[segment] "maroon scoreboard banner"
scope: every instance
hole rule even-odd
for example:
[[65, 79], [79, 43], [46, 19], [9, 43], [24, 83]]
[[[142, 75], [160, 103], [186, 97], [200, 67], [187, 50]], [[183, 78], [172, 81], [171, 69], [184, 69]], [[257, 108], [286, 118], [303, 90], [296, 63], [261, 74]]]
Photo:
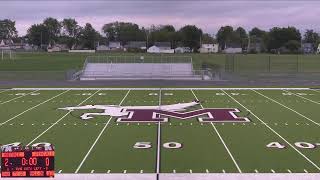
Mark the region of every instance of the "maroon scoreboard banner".
[[48, 143], [38, 143], [34, 145], [30, 146], [21, 146], [16, 144], [18, 143], [14, 143], [9, 145], [1, 146], [1, 178], [10, 177], [54, 177], [54, 161], [55, 153], [54, 149], [52, 145]]

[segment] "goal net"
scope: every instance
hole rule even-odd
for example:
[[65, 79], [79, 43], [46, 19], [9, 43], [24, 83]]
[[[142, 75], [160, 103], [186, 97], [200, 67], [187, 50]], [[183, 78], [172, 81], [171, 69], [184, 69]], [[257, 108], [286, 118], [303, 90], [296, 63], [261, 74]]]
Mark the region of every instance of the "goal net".
[[16, 52], [12, 50], [0, 50], [1, 61], [2, 60], [12, 60], [16, 58]]

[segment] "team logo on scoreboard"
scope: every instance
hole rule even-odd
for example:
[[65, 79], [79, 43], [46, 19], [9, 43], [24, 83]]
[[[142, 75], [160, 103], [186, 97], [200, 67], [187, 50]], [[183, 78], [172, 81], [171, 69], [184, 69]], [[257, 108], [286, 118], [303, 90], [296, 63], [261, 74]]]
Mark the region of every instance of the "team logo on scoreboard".
[[94, 116], [105, 116], [118, 117], [117, 121], [120, 122], [167, 122], [170, 117], [178, 119], [185, 120], [192, 118], [197, 117], [200, 122], [251, 122], [247, 117], [239, 117], [235, 114], [241, 111], [236, 108], [204, 108], [190, 111], [186, 111], [186, 109], [200, 104], [199, 103], [198, 99], [188, 103], [181, 103], [168, 105], [152, 106], [128, 106], [106, 105], [88, 105], [72, 107], [58, 108], [64, 110], [72, 111], [77, 110], [102, 110], [103, 112], [95, 113], [97, 112], [84, 113], [79, 117], [83, 120], [88, 120], [94, 118]]

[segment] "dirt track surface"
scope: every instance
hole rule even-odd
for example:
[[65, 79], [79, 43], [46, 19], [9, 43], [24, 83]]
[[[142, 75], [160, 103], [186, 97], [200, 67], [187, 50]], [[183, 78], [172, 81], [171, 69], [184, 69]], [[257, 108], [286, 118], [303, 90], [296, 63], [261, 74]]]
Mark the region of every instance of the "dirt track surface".
[[163, 87], [190, 87], [213, 86], [283, 86], [281, 87], [288, 86], [320, 86], [320, 80], [310, 80], [306, 79], [304, 80], [282, 80], [272, 81], [266, 80], [252, 81], [254, 80], [248, 81], [192, 81], [170, 80], [116, 80], [94, 81], [50, 81], [42, 80], [34, 81], [36, 80], [20, 81], [0, 81], [0, 88], [23, 87], [98, 87], [96, 86], [103, 87]]

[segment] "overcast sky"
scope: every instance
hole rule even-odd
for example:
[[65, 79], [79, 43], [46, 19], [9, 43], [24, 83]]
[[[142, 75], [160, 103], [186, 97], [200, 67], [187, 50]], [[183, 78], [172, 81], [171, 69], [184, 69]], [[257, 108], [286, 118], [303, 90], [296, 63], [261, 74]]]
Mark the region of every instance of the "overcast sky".
[[320, 32], [320, 1], [300, 1], [296, 0], [286, 1], [269, 0], [264, 1], [260, 0], [242, 1], [230, 1], [208, 0], [204, 1], [194, 0], [164, 0], [160, 1], [150, 0], [130, 0], [132, 1], [123, 0], [113, 1], [109, 0], [91, 1], [78, 0], [66, 1], [61, 0], [55, 1], [32, 1], [28, 0], [22, 1], [18, 1], [0, 0], [0, 19], [8, 18], [16, 21], [16, 26], [20, 35], [24, 35], [26, 31], [32, 24], [41, 23], [43, 19], [50, 16], [61, 20], [67, 17], [75, 18], [82, 26], [88, 21], [100, 32], [103, 24], [115, 21], [124, 21], [137, 23], [138, 25], [147, 27], [153, 24], [173, 24], [177, 29], [187, 24], [196, 25], [206, 32], [214, 35], [220, 27], [224, 25], [231, 25], [235, 27], [241, 26], [248, 30], [255, 26], [267, 30], [275, 26], [295, 26], [303, 31], [310, 28]]

